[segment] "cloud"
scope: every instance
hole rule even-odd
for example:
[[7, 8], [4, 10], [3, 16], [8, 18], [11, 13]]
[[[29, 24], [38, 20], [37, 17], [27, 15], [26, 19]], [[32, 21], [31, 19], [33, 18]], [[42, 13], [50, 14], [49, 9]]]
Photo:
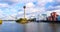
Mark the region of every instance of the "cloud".
[[[48, 14], [55, 10], [56, 10], [60, 9], [60, 6], [58, 2], [57, 5], [54, 3], [53, 2], [56, 0], [0, 0], [5, 3], [2, 3], [0, 2], [1, 9], [6, 12], [2, 12], [0, 13], [4, 13], [5, 16], [4, 16], [4, 19], [6, 19], [5, 17], [7, 17], [8, 20], [8, 16], [10, 20], [11, 19], [15, 19], [16, 15], [17, 17], [18, 18], [22, 18], [24, 15], [24, 11], [23, 6], [26, 5], [26, 17], [29, 18], [33, 16], [34, 14], [34, 17], [39, 17], [36, 15], [46, 13], [47, 14], [48, 12]], [[47, 8], [44, 6], [49, 4], [45, 4], [47, 3], [51, 3], [49, 6], [50, 7], [46, 6], [49, 7]], [[2, 9], [2, 6], [4, 8], [4, 9]], [[5, 8], [4, 7], [8, 7], [6, 8]], [[59, 1], [60, 0], [58, 0], [58, 1]], [[53, 4], [53, 5], [52, 6], [52, 4]], [[55, 6], [54, 7], [54, 5], [55, 5]], [[45, 8], [46, 8], [46, 9], [45, 10]], [[8, 13], [8, 14], [7, 15], [7, 13]]]
[[29, 13], [40, 12], [44, 11], [44, 7], [39, 7], [35, 5], [32, 3], [27, 3], [26, 5], [26, 9], [25, 9], [27, 13]]
[[2, 20], [16, 20], [15, 17], [13, 17], [9, 15], [5, 17], [4, 16]]
[[7, 15], [2, 13], [0, 15], [0, 19], [5, 20], [16, 20], [17, 17], [16, 14]]
[[12, 5], [10, 4], [22, 3], [34, 2], [37, 0], [0, 0], [0, 2], [4, 2], [9, 4]]
[[[28, 8], [26, 11], [26, 18], [34, 17], [32, 16], [35, 15], [33, 16], [37, 18], [36, 16], [39, 14], [43, 13], [44, 11], [42, 8], [41, 10], [37, 8], [32, 9], [34, 8]], [[24, 12], [21, 11], [19, 14], [19, 17], [18, 18], [22, 17], [23, 19], [24, 15]], [[21, 12], [22, 12], [22, 13], [21, 14]]]
[[47, 11], [51, 11], [55, 10], [60, 9], [60, 3], [56, 1], [59, 1], [57, 0], [54, 1], [50, 3], [47, 3], [46, 6]]
[[52, 0], [37, 0], [37, 5], [41, 7], [42, 6], [43, 7], [47, 4], [45, 3], [52, 2], [54, 1]]
[[55, 12], [59, 15], [60, 15], [60, 9], [57, 9], [52, 11], [47, 11], [44, 13], [48, 15], [46, 16], [50, 16], [50, 13]]
[[6, 7], [4, 8], [9, 7], [9, 5], [5, 3], [0, 3], [0, 8], [4, 7]]
[[46, 8], [46, 12], [44, 12], [48, 15], [46, 16], [50, 16], [50, 13], [54, 12], [58, 12], [56, 13], [60, 15], [59, 13], [60, 13], [59, 9], [60, 11], [60, 4], [55, 2], [56, 3], [51, 3], [53, 4], [47, 7], [49, 8]]
[[54, 10], [60, 9], [60, 6], [50, 6], [45, 10], [49, 11], [53, 11]]
[[28, 8], [32, 7], [31, 8], [36, 6], [31, 2], [30, 3], [26, 3], [26, 7]]
[[[29, 18], [33, 16], [34, 14], [34, 17], [37, 17], [37, 15], [42, 13], [46, 10], [45, 9], [44, 7], [40, 7], [36, 6], [31, 2], [27, 3], [26, 4], [26, 9], [25, 10], [26, 14], [26, 18]], [[18, 11], [18, 18], [23, 18], [24, 16], [24, 11], [20, 11], [19, 13]]]
[[[0, 19], [7, 20], [5, 19], [9, 20], [13, 20], [12, 19], [14, 20], [17, 14], [17, 10], [14, 8], [13, 8], [7, 4], [5, 3], [1, 4], [3, 3], [0, 3], [0, 7], [1, 5], [0, 10]], [[10, 19], [8, 19], [8, 18], [9, 18]]]
[[2, 12], [0, 8], [0, 19], [5, 16], [3, 16], [3, 10]]
[[52, 2], [54, 0], [1, 0], [0, 2], [4, 2], [9, 4], [12, 5], [10, 4], [22, 3], [26, 3], [24, 4], [31, 2], [35, 2], [39, 5], [42, 6], [40, 5], [44, 6], [47, 2]]
[[54, 0], [59, 3], [60, 3], [60, 0]]

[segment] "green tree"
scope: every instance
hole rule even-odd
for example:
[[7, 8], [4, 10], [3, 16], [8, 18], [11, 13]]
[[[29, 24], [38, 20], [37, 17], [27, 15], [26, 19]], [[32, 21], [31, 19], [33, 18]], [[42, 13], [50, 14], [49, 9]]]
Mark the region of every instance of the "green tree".
[[26, 18], [24, 19], [25, 18], [21, 18], [16, 21], [17, 22], [23, 24], [27, 23], [28, 22]]

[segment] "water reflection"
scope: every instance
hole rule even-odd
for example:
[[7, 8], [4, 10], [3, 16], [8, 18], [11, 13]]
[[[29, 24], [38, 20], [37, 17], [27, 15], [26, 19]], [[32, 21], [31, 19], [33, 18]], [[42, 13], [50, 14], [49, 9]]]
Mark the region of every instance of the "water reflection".
[[[52, 32], [53, 31], [49, 23], [45, 23], [41, 22], [42, 23], [32, 22], [28, 23], [24, 25], [22, 24], [17, 23], [14, 21], [3, 21], [2, 25], [0, 25], [0, 32]], [[57, 28], [56, 26], [57, 29], [57, 32], [60, 32], [60, 24], [56, 24]], [[24, 31], [25, 30], [27, 31]]]
[[41, 22], [42, 23], [33, 22], [35, 23], [32, 22], [30, 23], [28, 23], [27, 26], [26, 30], [28, 30], [25, 32], [51, 32], [51, 26], [50, 28], [49, 23], [45, 23]]
[[[26, 32], [53, 32], [53, 29], [51, 25], [50, 24], [52, 23], [46, 23], [42, 22], [38, 23], [36, 22], [32, 22], [30, 23], [29, 23], [26, 25], [27, 29], [26, 27]], [[56, 28], [56, 32], [60, 32], [60, 24], [55, 23]]]
[[2, 25], [0, 25], [0, 32], [23, 32], [23, 25], [15, 22], [16, 21], [3, 21]]

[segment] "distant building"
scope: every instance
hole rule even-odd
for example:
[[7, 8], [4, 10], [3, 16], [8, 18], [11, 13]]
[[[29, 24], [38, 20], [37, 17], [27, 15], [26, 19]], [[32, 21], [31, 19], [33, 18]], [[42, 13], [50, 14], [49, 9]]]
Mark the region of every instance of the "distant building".
[[58, 21], [60, 21], [60, 16], [56, 17], [58, 18]]
[[43, 18], [43, 20], [48, 20], [46, 19], [47, 15], [48, 14], [42, 14]]
[[58, 14], [56, 12], [52, 12], [48, 18], [47, 19], [47, 20], [52, 21], [57, 21], [58, 20], [57, 16], [58, 18]]

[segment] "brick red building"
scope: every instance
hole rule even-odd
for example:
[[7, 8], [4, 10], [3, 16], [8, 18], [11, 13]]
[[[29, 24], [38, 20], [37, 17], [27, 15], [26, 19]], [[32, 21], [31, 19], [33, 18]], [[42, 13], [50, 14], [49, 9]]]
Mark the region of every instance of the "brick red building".
[[50, 21], [57, 21], [58, 14], [56, 12], [52, 12], [48, 18], [46, 18]]

